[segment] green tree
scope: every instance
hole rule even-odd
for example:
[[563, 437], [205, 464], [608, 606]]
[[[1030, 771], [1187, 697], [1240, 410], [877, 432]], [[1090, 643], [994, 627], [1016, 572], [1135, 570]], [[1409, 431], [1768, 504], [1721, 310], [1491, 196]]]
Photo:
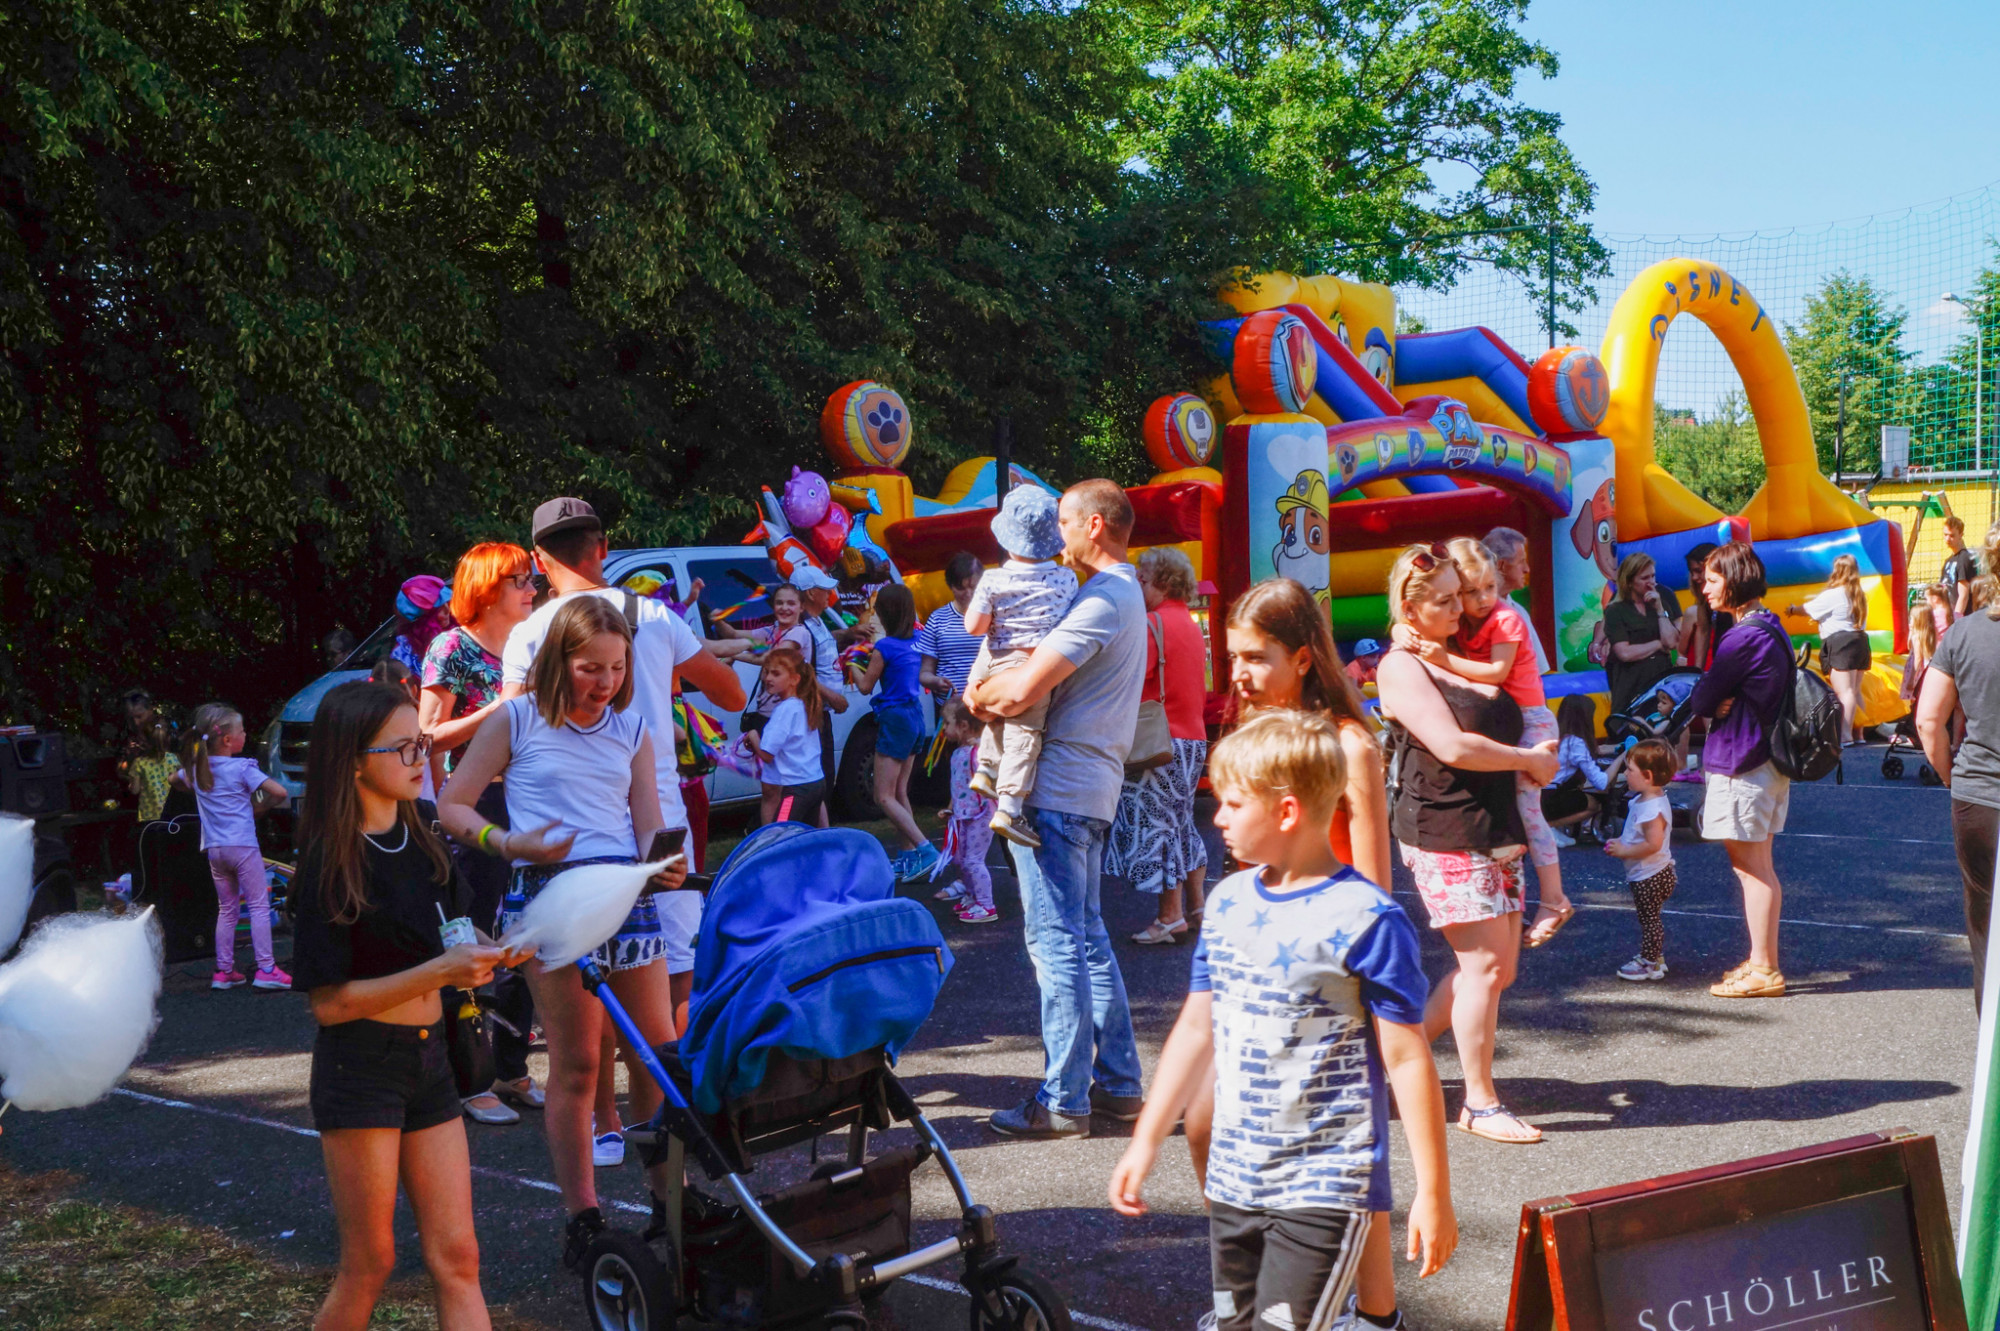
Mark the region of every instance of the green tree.
[[[1127, 150], [1161, 176], [1206, 190], [1239, 180], [1300, 270], [1353, 272], [1368, 278], [1446, 285], [1474, 262], [1491, 262], [1539, 293], [1547, 273], [1551, 226], [1589, 214], [1595, 189], [1560, 137], [1561, 117], [1525, 105], [1516, 88], [1523, 75], [1552, 77], [1559, 67], [1555, 52], [1520, 32], [1526, 0], [1105, 0], [1121, 17], [1154, 78], [1136, 90], [1122, 123]], [[1563, 225], [1553, 234], [1560, 306], [1574, 312], [1594, 297], [1587, 283], [1608, 271], [1608, 255], [1584, 225]]]
[[1880, 429], [1883, 424], [1907, 424], [1913, 403], [1908, 368], [1910, 357], [1901, 344], [1908, 314], [1866, 276], [1856, 277], [1843, 269], [1827, 277], [1808, 299], [1801, 323], [1785, 327], [1785, 341], [1809, 409], [1819, 466], [1831, 473], [1840, 429], [1842, 382], [1846, 383], [1845, 442], [1840, 461], [1843, 471], [1868, 471], [1879, 462]]
[[1724, 513], [1737, 513], [1763, 483], [1765, 472], [1761, 443], [1744, 395], [1733, 391], [1720, 400], [1707, 420], [1698, 419], [1694, 413], [1655, 407], [1656, 457], [1661, 466], [1695, 493]]

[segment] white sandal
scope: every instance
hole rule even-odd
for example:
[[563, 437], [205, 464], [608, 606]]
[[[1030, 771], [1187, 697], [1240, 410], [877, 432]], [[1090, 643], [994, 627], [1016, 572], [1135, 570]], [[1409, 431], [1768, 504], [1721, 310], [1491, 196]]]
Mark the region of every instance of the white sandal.
[[1143, 945], [1177, 944], [1187, 931], [1186, 919], [1177, 920], [1169, 924], [1156, 920], [1148, 924], [1146, 928], [1131, 935], [1131, 941]]

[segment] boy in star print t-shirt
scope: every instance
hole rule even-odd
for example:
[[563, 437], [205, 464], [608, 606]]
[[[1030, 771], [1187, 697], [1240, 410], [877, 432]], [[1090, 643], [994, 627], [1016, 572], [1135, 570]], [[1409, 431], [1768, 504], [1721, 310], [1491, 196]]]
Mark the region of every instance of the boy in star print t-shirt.
[[1274, 710], [1255, 716], [1216, 746], [1209, 774], [1221, 805], [1215, 820], [1237, 862], [1258, 866], [1234, 874], [1213, 890], [1194, 964], [1190, 995], [1164, 1049], [1133, 1140], [1110, 1181], [1110, 1202], [1123, 1215], [1142, 1215], [1141, 1184], [1203, 1077], [1214, 1077], [1216, 1105], [1207, 1179], [1216, 1331], [1274, 1327], [1322, 1331], [1343, 1315], [1366, 1241], [1371, 1211], [1389, 1211], [1388, 1092], [1396, 1096], [1417, 1177], [1406, 1252], [1426, 1277], [1444, 1266], [1457, 1243], [1457, 1227], [1450, 1201], [1442, 1093], [1422, 1024], [1427, 992], [1415, 929], [1400, 905], [1332, 855], [1327, 834], [1346, 777], [1337, 729], [1322, 716]]

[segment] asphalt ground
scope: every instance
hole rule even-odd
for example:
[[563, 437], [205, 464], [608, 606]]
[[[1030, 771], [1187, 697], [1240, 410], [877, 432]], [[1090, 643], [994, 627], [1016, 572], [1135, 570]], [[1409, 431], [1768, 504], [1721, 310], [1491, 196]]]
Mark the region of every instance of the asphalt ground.
[[[1503, 1004], [1497, 1066], [1503, 1097], [1548, 1138], [1525, 1148], [1448, 1134], [1461, 1249], [1447, 1270], [1428, 1281], [1398, 1276], [1411, 1326], [1491, 1329], [1504, 1321], [1519, 1208], [1527, 1201], [1901, 1125], [1936, 1135], [1953, 1205], [1975, 1054], [1969, 966], [1945, 792], [1878, 776], [1879, 745], [1849, 757], [1849, 782], [1797, 788], [1776, 858], [1786, 891], [1783, 961], [1792, 993], [1782, 1000], [1714, 1000], [1706, 986], [1746, 951], [1737, 891], [1721, 848], [1676, 835], [1680, 888], [1667, 906], [1669, 979], [1652, 985], [1621, 982], [1613, 973], [1638, 947], [1620, 864], [1589, 847], [1564, 851], [1566, 882], [1582, 910], [1554, 945], [1525, 955], [1520, 979]], [[1130, 1129], [1098, 1120], [1090, 1140], [1026, 1144], [992, 1135], [984, 1117], [1031, 1094], [1041, 1070], [1037, 999], [1009, 877], [996, 873], [1003, 921], [975, 928], [938, 916], [958, 959], [933, 1017], [898, 1067], [984, 1202], [1000, 1212], [1003, 1242], [1064, 1291], [1083, 1326], [1185, 1331], [1208, 1304], [1205, 1221], [1184, 1150], [1169, 1146], [1150, 1186], [1151, 1217], [1121, 1221], [1103, 1204], [1105, 1182]], [[285, 1260], [324, 1267], [337, 1256], [320, 1157], [305, 1104], [312, 1026], [300, 996], [211, 991], [193, 966], [170, 975], [158, 1034], [124, 1090], [87, 1111], [7, 1115], [0, 1157], [19, 1170], [72, 1170], [87, 1193], [222, 1227]], [[581, 1326], [577, 1285], [556, 1264], [560, 1216], [543, 1139], [533, 1119], [511, 1129], [470, 1128], [487, 1296], [555, 1326]], [[1149, 1069], [1184, 994], [1189, 947], [1140, 948], [1121, 941], [1151, 915], [1151, 902], [1109, 882], [1104, 899]], [[890, 1292], [876, 1318], [886, 1328], [962, 1327], [967, 1308], [943, 1266]], [[956, 1210], [940, 1173], [931, 1165], [916, 1177], [920, 1241], [944, 1235]], [[636, 1165], [598, 1172], [605, 1197], [638, 1206], [646, 1197]], [[1436, 1047], [1451, 1113], [1461, 1097], [1450, 1039]], [[1426, 968], [1435, 980], [1451, 963], [1440, 938], [1424, 928]], [[1399, 1202], [1407, 1201], [1412, 1179], [1398, 1128], [1393, 1165]], [[769, 1163], [760, 1188], [787, 1180], [805, 1167], [799, 1157]], [[407, 1211], [400, 1230], [404, 1267], [419, 1271]]]

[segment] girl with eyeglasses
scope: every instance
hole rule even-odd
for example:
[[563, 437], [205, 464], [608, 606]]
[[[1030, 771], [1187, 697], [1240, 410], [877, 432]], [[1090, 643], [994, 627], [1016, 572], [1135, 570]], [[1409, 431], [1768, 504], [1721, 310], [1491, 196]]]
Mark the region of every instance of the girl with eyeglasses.
[[484, 936], [446, 946], [445, 921], [465, 915], [471, 894], [433, 828], [435, 809], [417, 799], [430, 748], [403, 687], [373, 680], [346, 683], [328, 692], [313, 721], [300, 837], [304, 850], [295, 884], [294, 988], [307, 992], [317, 1027], [308, 1100], [321, 1143], [340, 1241], [339, 1271], [314, 1324], [321, 1331], [361, 1331], [395, 1265], [393, 1220], [399, 1179], [416, 1219], [442, 1325], [474, 1331], [488, 1327], [472, 1213], [469, 1158], [457, 1089], [444, 1037], [441, 988], [475, 988], [514, 960]]
[[[431, 767], [440, 784], [451, 773], [478, 728], [501, 704], [503, 650], [512, 631], [532, 614], [536, 594], [529, 554], [522, 547], [504, 541], [475, 544], [459, 559], [452, 579], [454, 612], [460, 621], [433, 639], [424, 658], [418, 707], [420, 725], [436, 751]], [[534, 1020], [533, 1001], [524, 977], [511, 971], [498, 977], [487, 1005], [505, 1021], [494, 1028], [495, 1087], [465, 1101], [466, 1114], [476, 1122], [499, 1126], [519, 1121], [519, 1113], [501, 1100], [532, 1110], [543, 1107], [544, 1094], [527, 1071], [528, 1035]], [[461, 845], [452, 851], [472, 890], [471, 917], [481, 929], [495, 930], [509, 875], [505, 862]], [[508, 826], [504, 783], [496, 780], [477, 795], [475, 810], [503, 832]]]

